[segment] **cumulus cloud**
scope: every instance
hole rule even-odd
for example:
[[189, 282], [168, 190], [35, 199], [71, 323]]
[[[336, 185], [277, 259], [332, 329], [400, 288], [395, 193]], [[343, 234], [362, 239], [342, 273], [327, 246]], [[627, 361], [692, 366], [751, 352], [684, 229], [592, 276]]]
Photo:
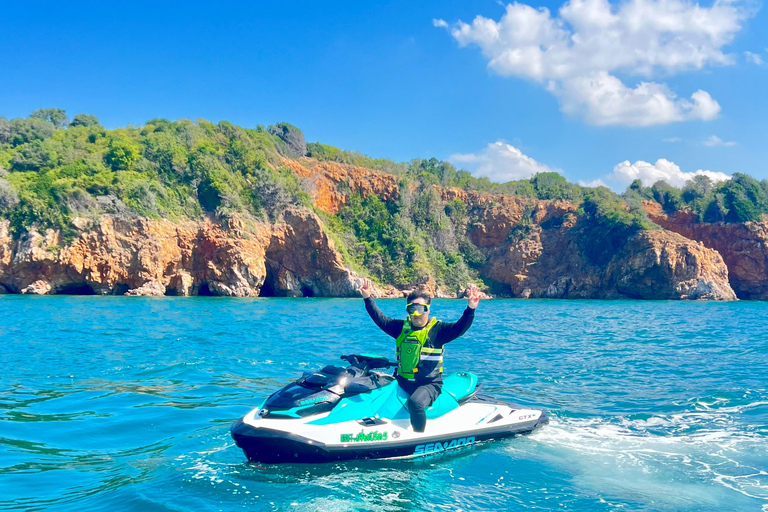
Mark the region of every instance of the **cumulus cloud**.
[[744, 54], [745, 58], [747, 61], [757, 65], [762, 65], [763, 63], [762, 57], [758, 54], [749, 51], [745, 51]]
[[631, 0], [614, 6], [606, 0], [570, 0], [561, 7], [556, 17], [546, 8], [536, 8], [520, 3], [510, 3], [498, 21], [478, 15], [470, 24], [461, 21], [451, 26], [439, 19], [434, 25], [446, 28], [461, 46], [477, 45], [488, 60], [488, 66], [501, 75], [521, 77], [539, 82], [558, 98], [564, 113], [581, 117], [591, 124], [643, 126], [689, 120], [710, 120], [718, 115], [721, 107], [706, 91], [694, 91], [689, 98], [680, 98], [666, 85], [647, 80], [629, 87], [614, 74], [621, 73], [649, 79], [658, 74], [671, 75], [682, 71], [699, 70], [706, 66], [733, 64], [734, 58], [722, 52], [723, 46], [731, 42], [749, 13], [733, 1], [716, 0], [710, 8], [684, 0]]
[[579, 180], [578, 183], [580, 186], [592, 188], [600, 187], [601, 186], [608, 187], [608, 186], [603, 180], [598, 178], [598, 179], [593, 180], [588, 182], [582, 181], [584, 180]]
[[567, 114], [584, 118], [590, 124], [603, 125], [647, 126], [687, 120], [710, 120], [716, 118], [720, 110], [720, 106], [707, 92], [699, 90], [692, 94], [691, 99], [679, 99], [666, 85], [650, 82], [642, 82], [633, 88], [628, 87], [617, 78], [605, 72], [598, 72], [567, 80], [560, 85], [550, 88], [560, 99], [562, 111]]
[[620, 163], [615, 166], [612, 173], [604, 177], [604, 181], [610, 184], [611, 188], [617, 191], [622, 191], [636, 179], [640, 179], [644, 186], [651, 186], [656, 182], [662, 180], [676, 187], [682, 187], [689, 180], [697, 176], [702, 175], [709, 177], [714, 182], [726, 181], [731, 177], [725, 173], [706, 170], [698, 170], [694, 172], [683, 172], [678, 165], [665, 159], [658, 159], [654, 164], [643, 161], [637, 161], [633, 164], [628, 160]]
[[529, 178], [539, 172], [560, 172], [559, 170], [551, 168], [526, 155], [519, 149], [502, 141], [488, 144], [483, 150], [476, 153], [451, 155], [448, 160], [455, 165], [464, 167], [477, 177], [484, 176], [495, 182], [505, 182], [520, 179]]
[[738, 144], [734, 141], [724, 141], [719, 137], [715, 135], [712, 135], [706, 139], [703, 143], [706, 146], [711, 147], [730, 146], [734, 146]]
[[433, 19], [433, 26], [438, 27], [445, 28], [449, 28], [449, 26], [447, 22], [441, 19]]

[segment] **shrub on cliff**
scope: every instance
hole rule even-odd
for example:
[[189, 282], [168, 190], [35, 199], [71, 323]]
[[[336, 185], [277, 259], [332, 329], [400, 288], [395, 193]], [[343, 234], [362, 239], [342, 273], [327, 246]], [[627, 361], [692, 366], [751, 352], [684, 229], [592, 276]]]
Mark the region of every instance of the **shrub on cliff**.
[[53, 135], [55, 128], [53, 124], [38, 118], [33, 118], [23, 119], [17, 118], [10, 121], [9, 134], [8, 138], [11, 145], [16, 146], [35, 141], [42, 141], [48, 139]]
[[31, 113], [30, 117], [49, 122], [57, 129], [66, 127], [68, 123], [68, 118], [65, 111], [62, 109], [54, 108], [38, 109]]
[[402, 287], [412, 287], [423, 283], [427, 277], [433, 276], [438, 284], [452, 289], [478, 279], [477, 273], [468, 261], [474, 262], [476, 268], [484, 262], [484, 256], [467, 238], [466, 233], [468, 218], [466, 207], [461, 201], [455, 200], [448, 205], [444, 205], [435, 190], [427, 184], [411, 191], [407, 181], [402, 181], [398, 202], [386, 203], [376, 196], [362, 197], [358, 194], [353, 194], [337, 216], [326, 215], [326, 226], [333, 230], [337, 241], [341, 242], [356, 266], [364, 268], [380, 281]]
[[378, 170], [400, 176], [405, 175], [406, 165], [402, 163], [397, 163], [391, 160], [382, 158], [374, 159], [355, 151], [347, 151], [328, 145], [317, 142], [307, 144], [307, 156], [314, 158], [320, 161], [330, 161], [372, 169]]
[[270, 134], [277, 136], [283, 143], [278, 147], [284, 155], [290, 158], [297, 158], [307, 155], [307, 147], [304, 136], [301, 130], [290, 124], [282, 122], [270, 126], [268, 130]]
[[549, 200], [565, 200], [577, 203], [585, 196], [582, 187], [568, 182], [561, 174], [554, 172], [541, 172], [534, 175], [530, 181], [538, 199]]
[[352, 196], [338, 215], [344, 226], [354, 234], [354, 245], [348, 248], [354, 259], [382, 282], [403, 286], [412, 285], [420, 275], [419, 260], [419, 249], [397, 218], [398, 209], [396, 205], [386, 203], [376, 196], [368, 196], [364, 198], [357, 194]]
[[0, 177], [0, 212], [10, 210], [16, 207], [19, 202], [18, 194], [8, 181]]
[[105, 162], [115, 171], [122, 171], [129, 170], [136, 162], [140, 156], [141, 150], [139, 144], [132, 140], [129, 135], [123, 132], [118, 132], [109, 137], [108, 149], [104, 157]]
[[413, 179], [421, 181], [424, 184], [433, 184], [440, 185], [444, 187], [456, 187], [465, 189], [476, 180], [470, 173], [464, 170], [456, 170], [452, 164], [444, 161], [440, 161], [435, 158], [427, 159], [413, 159], [408, 165], [407, 176]]
[[725, 182], [716, 191], [723, 196], [723, 200], [727, 213], [725, 217], [725, 222], [742, 222], [760, 220], [763, 214], [768, 214], [768, 195], [758, 181], [744, 174], [734, 173], [732, 179]]
[[580, 209], [583, 214], [580, 228], [583, 234], [578, 239], [582, 250], [592, 263], [599, 265], [605, 265], [626, 242], [633, 235], [642, 229], [653, 229], [657, 227], [650, 221], [638, 202], [625, 200], [605, 187], [584, 188], [584, 199]]
[[703, 175], [697, 176], [687, 182], [683, 189], [678, 189], [661, 181], [649, 188], [643, 187], [640, 180], [636, 180], [630, 185], [625, 193], [625, 197], [636, 197], [654, 200], [661, 204], [665, 212], [672, 214], [685, 208], [689, 209], [697, 221], [710, 222], [742, 222], [759, 220], [768, 213], [768, 181], [759, 182], [747, 175], [740, 173], [734, 173], [731, 179], [718, 183]]
[[690, 208], [698, 221], [702, 220], [709, 203], [713, 201], [714, 197], [715, 183], [708, 177], [704, 175], [699, 175], [688, 181], [681, 191], [680, 198], [682, 202]]
[[96, 116], [89, 114], [76, 114], [70, 123], [70, 127], [101, 127], [101, 124]]
[[0, 145], [5, 144], [9, 144], [11, 140], [12, 132], [12, 126], [10, 122], [4, 117], [0, 117]]

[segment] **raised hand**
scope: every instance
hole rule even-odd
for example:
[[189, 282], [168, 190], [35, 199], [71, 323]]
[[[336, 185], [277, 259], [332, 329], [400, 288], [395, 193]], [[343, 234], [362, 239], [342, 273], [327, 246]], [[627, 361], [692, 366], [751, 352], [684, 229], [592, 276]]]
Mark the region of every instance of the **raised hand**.
[[357, 289], [363, 298], [367, 298], [371, 295], [373, 288], [370, 279], [366, 278], [360, 278], [357, 283]]
[[478, 306], [480, 298], [480, 290], [474, 284], [470, 284], [466, 291], [466, 296], [468, 299], [468, 308], [474, 309]]

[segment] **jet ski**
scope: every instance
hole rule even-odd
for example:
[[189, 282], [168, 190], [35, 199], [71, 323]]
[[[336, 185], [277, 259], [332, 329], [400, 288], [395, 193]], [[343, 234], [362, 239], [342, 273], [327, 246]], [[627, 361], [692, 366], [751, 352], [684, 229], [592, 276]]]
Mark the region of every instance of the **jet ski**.
[[398, 365], [379, 355], [367, 354], [341, 355], [349, 365], [345, 367], [329, 365], [316, 372], [305, 372], [303, 376], [275, 393], [231, 426], [231, 436], [250, 461], [264, 463], [310, 463], [354, 459], [402, 458], [429, 455], [479, 443], [484, 441], [529, 433], [549, 423], [545, 410], [526, 408], [478, 394], [478, 377], [468, 372], [454, 373], [444, 378], [442, 392], [426, 413], [428, 419], [425, 432], [419, 433], [413, 431], [406, 405], [409, 395], [402, 390], [393, 376], [377, 371]]

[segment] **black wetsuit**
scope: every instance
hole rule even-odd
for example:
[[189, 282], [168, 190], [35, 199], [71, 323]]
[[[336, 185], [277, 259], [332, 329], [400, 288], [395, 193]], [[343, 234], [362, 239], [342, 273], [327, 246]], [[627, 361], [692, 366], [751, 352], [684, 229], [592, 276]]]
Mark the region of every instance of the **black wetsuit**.
[[[410, 381], [400, 376], [395, 373], [399, 386], [409, 394], [408, 407], [411, 417], [411, 423], [415, 432], [423, 432], [426, 424], [426, 418], [425, 409], [431, 405], [441, 392], [442, 384], [442, 375], [429, 379], [417, 373], [415, 381]], [[463, 335], [471, 325], [474, 318], [474, 309], [467, 307], [458, 321], [453, 323], [438, 321], [431, 329], [427, 340], [424, 346], [430, 348], [441, 348], [447, 343]], [[365, 304], [366, 310], [377, 326], [390, 336], [396, 339], [402, 332], [404, 320], [393, 319], [384, 315], [371, 298], [365, 298]]]

